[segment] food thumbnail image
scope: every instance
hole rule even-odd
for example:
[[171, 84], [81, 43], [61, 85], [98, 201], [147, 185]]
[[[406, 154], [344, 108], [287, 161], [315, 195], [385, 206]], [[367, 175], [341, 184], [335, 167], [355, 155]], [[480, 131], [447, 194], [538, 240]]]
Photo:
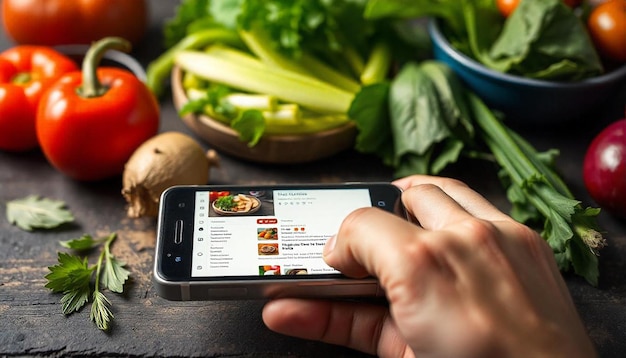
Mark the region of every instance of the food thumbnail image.
[[277, 240], [278, 238], [278, 229], [276, 228], [259, 228], [257, 229], [258, 235], [258, 239], [261, 240]]
[[253, 213], [259, 210], [261, 204], [260, 200], [254, 197], [242, 194], [233, 195], [228, 192], [223, 192], [228, 194], [221, 196], [217, 196], [211, 205], [217, 214], [224, 215], [244, 215]]
[[281, 269], [279, 265], [261, 265], [263, 266], [259, 266], [259, 274], [260, 276], [281, 275]]
[[308, 274], [308, 270], [305, 268], [292, 268], [294, 269], [289, 269], [286, 271], [286, 275], [304, 275]]
[[279, 252], [277, 243], [264, 243], [262, 244], [258, 244], [258, 254], [261, 255], [277, 255]]

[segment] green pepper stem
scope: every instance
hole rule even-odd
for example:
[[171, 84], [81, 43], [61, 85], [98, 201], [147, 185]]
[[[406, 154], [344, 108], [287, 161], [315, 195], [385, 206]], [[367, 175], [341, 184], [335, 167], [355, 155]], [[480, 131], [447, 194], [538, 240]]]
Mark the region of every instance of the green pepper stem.
[[97, 76], [97, 69], [106, 51], [113, 49], [125, 52], [129, 52], [131, 48], [130, 42], [120, 37], [106, 37], [92, 44], [85, 56], [82, 63], [82, 84], [78, 91], [80, 95], [87, 98], [98, 97], [103, 95], [107, 92], [108, 88], [102, 85]]

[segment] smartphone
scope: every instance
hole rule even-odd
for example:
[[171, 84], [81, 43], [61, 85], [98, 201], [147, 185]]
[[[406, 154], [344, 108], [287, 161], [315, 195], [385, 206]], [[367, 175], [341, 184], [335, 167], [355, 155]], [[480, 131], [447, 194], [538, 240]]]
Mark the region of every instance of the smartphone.
[[332, 184], [229, 186], [176, 186], [168, 189], [161, 195], [158, 222], [156, 253], [153, 278], [158, 294], [166, 299], [181, 300], [254, 299], [284, 297], [370, 297], [384, 295], [375, 278], [355, 279], [346, 277], [325, 263], [321, 255], [326, 241], [337, 232], [344, 218], [355, 209], [363, 207], [376, 207], [407, 219], [407, 214], [400, 201], [401, 190], [390, 183], [346, 183]]

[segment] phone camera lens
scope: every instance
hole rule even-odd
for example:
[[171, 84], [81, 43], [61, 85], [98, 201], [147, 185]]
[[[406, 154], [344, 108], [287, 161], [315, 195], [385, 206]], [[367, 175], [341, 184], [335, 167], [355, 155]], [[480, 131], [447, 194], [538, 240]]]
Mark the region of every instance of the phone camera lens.
[[380, 207], [384, 207], [386, 206], [386, 202], [384, 201], [378, 201], [377, 205]]
[[178, 203], [178, 207], [180, 208], [184, 208], [185, 207], [185, 203], [181, 202], [182, 203]]
[[176, 263], [177, 261], [177, 263], [182, 261], [182, 257], [178, 256], [176, 256], [174, 260]]

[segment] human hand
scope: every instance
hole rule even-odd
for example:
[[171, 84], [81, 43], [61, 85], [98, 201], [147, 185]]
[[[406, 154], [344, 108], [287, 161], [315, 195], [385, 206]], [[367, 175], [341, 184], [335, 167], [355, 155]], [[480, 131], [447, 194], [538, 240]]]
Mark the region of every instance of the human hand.
[[407, 209], [419, 222], [419, 226], [375, 208], [358, 209], [345, 219], [337, 234], [326, 243], [324, 258], [329, 265], [352, 277], [376, 276], [387, 295], [390, 308], [362, 303], [298, 299], [280, 299], [269, 302], [263, 309], [263, 321], [271, 329], [284, 334], [341, 345], [384, 357], [442, 356], [447, 357], [520, 356], [528, 357], [545, 356], [590, 357], [595, 353], [556, 265], [550, 248], [537, 233], [502, 213], [481, 196], [459, 181], [429, 176], [413, 176], [399, 180], [394, 183], [404, 189], [402, 200]]

